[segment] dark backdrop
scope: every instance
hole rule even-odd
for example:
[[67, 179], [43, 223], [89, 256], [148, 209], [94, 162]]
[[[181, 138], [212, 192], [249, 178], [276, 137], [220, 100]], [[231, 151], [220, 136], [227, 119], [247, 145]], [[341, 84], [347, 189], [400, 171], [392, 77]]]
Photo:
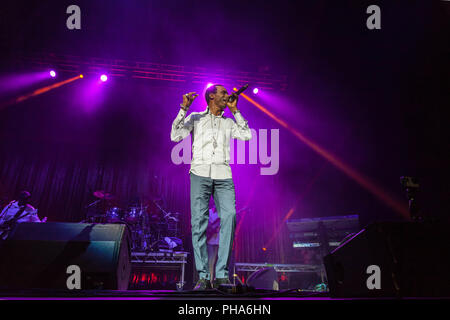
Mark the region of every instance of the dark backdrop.
[[[450, 212], [448, 201], [450, 195], [448, 106], [449, 88], [448, 5], [441, 1], [393, 1], [361, 2], [356, 5], [351, 1], [259, 2], [162, 1], [140, 2], [80, 1], [83, 18], [81, 31], [70, 31], [65, 28], [65, 9], [71, 2], [19, 2], [4, 4], [1, 14], [2, 76], [28, 72], [13, 61], [18, 53], [52, 52], [92, 57], [113, 58], [245, 71], [264, 71], [288, 75], [288, 89], [283, 92], [271, 92], [256, 99], [308, 137], [372, 179], [396, 199], [405, 199], [399, 183], [400, 175], [417, 176], [421, 183], [421, 204], [424, 211], [435, 217], [447, 218]], [[169, 141], [170, 124], [177, 112], [181, 94], [191, 90], [203, 91], [203, 86], [191, 84], [161, 86], [148, 81], [110, 78], [100, 89], [92, 79], [83, 79], [21, 103], [0, 110], [0, 194], [3, 205], [23, 189], [29, 189], [41, 217], [48, 216], [50, 221], [81, 221], [85, 215], [84, 207], [93, 200], [92, 192], [101, 188], [115, 193], [122, 203], [137, 195], [162, 197], [166, 211], [181, 212], [185, 245], [189, 251], [189, 194], [188, 165], [174, 165], [169, 156], [174, 144]], [[241, 99], [239, 107], [253, 129], [280, 129], [280, 170], [276, 176], [260, 176], [260, 165], [233, 165], [238, 209], [248, 207], [238, 218], [238, 231], [235, 250], [238, 261], [290, 263], [292, 255], [283, 218], [293, 208], [292, 218], [315, 217], [359, 213], [362, 225], [377, 220], [403, 218], [251, 105]], [[365, 28], [365, 10], [369, 4], [379, 4], [382, 10], [382, 30], [370, 31]], [[200, 97], [193, 109], [204, 110], [204, 103]], [[45, 83], [23, 89], [27, 92]], [[19, 93], [5, 92], [9, 97]]]

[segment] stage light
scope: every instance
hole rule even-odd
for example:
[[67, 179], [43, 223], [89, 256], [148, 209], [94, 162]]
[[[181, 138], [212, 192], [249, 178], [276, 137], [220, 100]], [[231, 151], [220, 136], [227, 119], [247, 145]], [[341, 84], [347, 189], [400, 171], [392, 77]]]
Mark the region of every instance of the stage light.
[[53, 70], [50, 71], [50, 76], [54, 78], [55, 76], [56, 78], [56, 72]]
[[102, 74], [100, 78], [100, 79], [102, 82], [106, 82], [108, 78], [107, 75], [103, 74]]
[[82, 78], [84, 77], [83, 74], [80, 74], [79, 77]]
[[211, 87], [213, 84], [214, 83], [208, 83], [206, 87], [207, 89]]
[[75, 76], [75, 77], [70, 78], [53, 84], [48, 86], [43, 87], [35, 90], [34, 91], [16, 98], [11, 99], [8, 101], [2, 104], [0, 104], [0, 109], [9, 105], [22, 102], [30, 98], [44, 93], [64, 85], [74, 81], [80, 78], [79, 76]]
[[254, 88], [253, 91], [254, 94], [256, 95], [259, 91], [259, 89], [258, 88]]

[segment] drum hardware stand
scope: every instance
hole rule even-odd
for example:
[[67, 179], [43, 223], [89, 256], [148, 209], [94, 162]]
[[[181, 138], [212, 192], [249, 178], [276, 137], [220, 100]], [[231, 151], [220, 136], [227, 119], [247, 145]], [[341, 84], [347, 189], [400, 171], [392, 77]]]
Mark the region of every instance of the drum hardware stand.
[[103, 199], [98, 199], [92, 202], [86, 206], [85, 207], [84, 209], [87, 209], [93, 206], [102, 200]]
[[178, 218], [174, 217], [173, 217], [171, 212], [167, 212], [163, 209], [162, 208], [156, 201], [153, 201], [153, 202], [161, 211], [164, 215], [164, 217], [163, 215], [164, 220], [168, 221], [170, 219], [175, 220], [173, 221], [178, 222]]
[[165, 237], [169, 237], [177, 238], [179, 232], [178, 221], [179, 223], [178, 213], [172, 213], [163, 209], [160, 204], [155, 199], [151, 200], [158, 209], [150, 212], [147, 211], [149, 207], [140, 201], [134, 202], [124, 209], [107, 202], [116, 198], [114, 194], [101, 190], [96, 190], [93, 194], [97, 199], [90, 203], [84, 208], [88, 210], [95, 206], [96, 210], [92, 214], [86, 213], [87, 218], [80, 223], [122, 223], [126, 224], [130, 232], [132, 250], [138, 252], [147, 252], [156, 251], [164, 249], [166, 244]]
[[423, 217], [420, 211], [416, 201], [416, 197], [420, 186], [416, 178], [413, 177], [403, 176], [400, 179], [400, 181], [401, 185], [407, 195], [409, 208], [410, 216], [413, 221], [422, 221]]

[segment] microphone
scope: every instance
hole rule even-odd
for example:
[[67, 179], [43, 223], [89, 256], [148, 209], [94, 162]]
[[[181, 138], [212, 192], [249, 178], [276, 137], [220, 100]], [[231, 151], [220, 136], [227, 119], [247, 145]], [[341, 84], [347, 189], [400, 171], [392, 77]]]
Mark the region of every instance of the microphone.
[[228, 99], [229, 102], [233, 102], [237, 97], [239, 95], [248, 88], [249, 84], [246, 84], [237, 91], [231, 95]]

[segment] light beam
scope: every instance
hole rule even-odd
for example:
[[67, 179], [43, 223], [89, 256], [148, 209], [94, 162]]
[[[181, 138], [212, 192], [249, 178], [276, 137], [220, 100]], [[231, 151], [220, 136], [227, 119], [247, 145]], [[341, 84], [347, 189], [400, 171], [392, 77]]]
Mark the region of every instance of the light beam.
[[[386, 205], [402, 215], [406, 218], [409, 218], [409, 212], [407, 206], [399, 200], [395, 199], [369, 178], [346, 164], [336, 156], [326, 150], [310, 139], [305, 136], [285, 121], [279, 118], [259, 103], [258, 103], [242, 92], [241, 96], [263, 112], [294, 135], [296, 138], [304, 143], [314, 151], [324, 158], [337, 168], [343, 172], [353, 180], [372, 194]], [[237, 92], [236, 88], [233, 89]]]

